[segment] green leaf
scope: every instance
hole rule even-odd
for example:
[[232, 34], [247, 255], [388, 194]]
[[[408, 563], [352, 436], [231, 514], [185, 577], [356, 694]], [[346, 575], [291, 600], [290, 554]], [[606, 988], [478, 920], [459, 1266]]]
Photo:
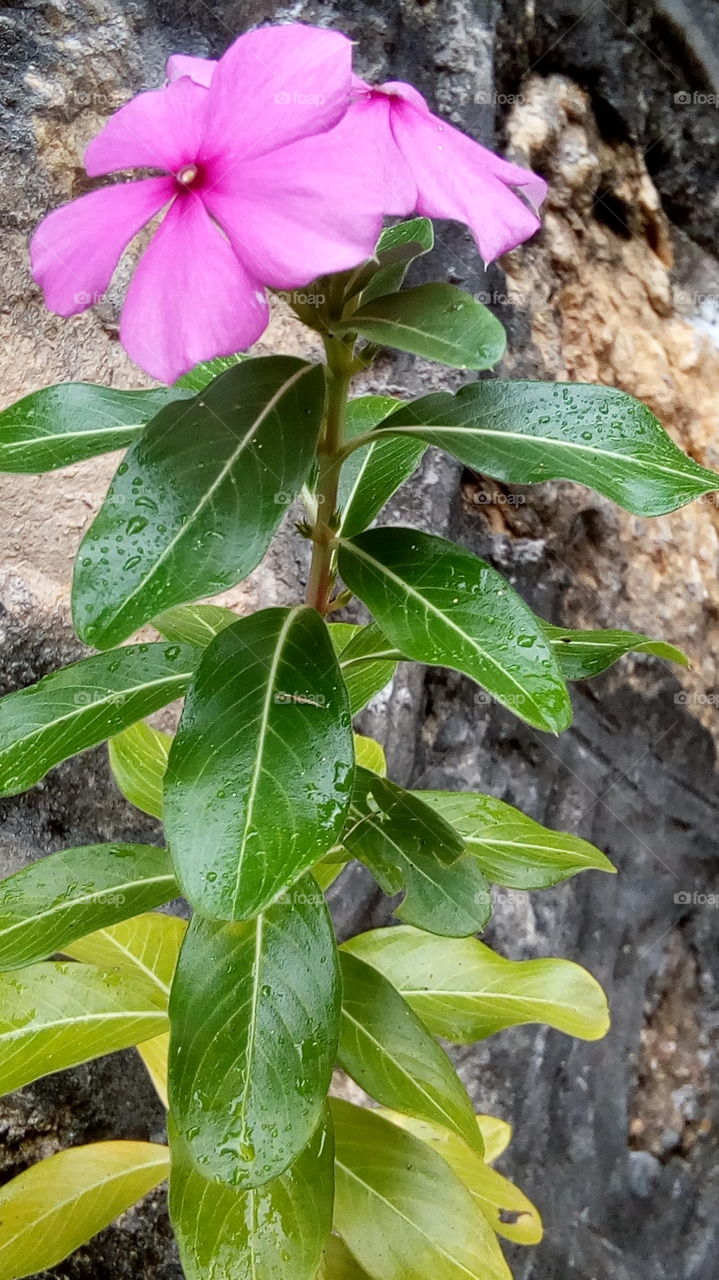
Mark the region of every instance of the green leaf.
[[54, 1267], [128, 1209], [166, 1178], [169, 1168], [169, 1148], [158, 1144], [135, 1141], [110, 1141], [75, 1147], [58, 1153], [32, 1166], [0, 1188], [0, 1280], [19, 1280]]
[[273, 608], [239, 620], [219, 634], [205, 652], [189, 694], [171, 752], [165, 784], [165, 825], [176, 871], [184, 893], [201, 913], [221, 919], [244, 919], [256, 914], [325, 854], [338, 837], [349, 802], [353, 767], [352, 733], [346, 694], [326, 627], [315, 610]]
[[372, 342], [463, 369], [485, 370], [493, 367], [502, 357], [506, 344], [506, 333], [497, 319], [470, 295], [449, 283], [422, 284], [398, 293], [392, 293], [365, 303], [335, 327], [340, 331], [354, 331]]
[[36, 684], [0, 699], [0, 795], [16, 794], [34, 785], [56, 764], [102, 742], [184, 694], [200, 655], [188, 646], [155, 643], [129, 646], [82, 660], [49, 675]]
[[389, 781], [358, 767], [347, 826], [342, 835], [342, 843], [349, 852], [367, 865], [384, 892], [390, 895], [405, 890], [405, 897], [394, 913], [400, 919], [442, 935], [457, 936], [474, 933], [483, 928], [491, 914], [491, 896], [488, 883], [473, 858], [462, 855], [463, 843], [450, 826], [412, 793], [404, 791]]
[[46, 1075], [139, 1043], [166, 1030], [167, 1017], [160, 998], [147, 980], [75, 963], [44, 962], [10, 973], [0, 974], [0, 1093], [8, 1093]]
[[[349, 537], [364, 530], [369, 525], [391, 496], [416, 468], [425, 450], [425, 445], [412, 440], [386, 437], [356, 450], [349, 454], [341, 469], [338, 504], [342, 512], [339, 530], [342, 535]], [[401, 402], [387, 396], [365, 396], [350, 402], [347, 415], [347, 440], [362, 435], [377, 426]]]
[[686, 668], [691, 664], [683, 652], [671, 644], [627, 631], [609, 630], [572, 631], [543, 622], [542, 627], [553, 648], [565, 679], [576, 680], [591, 678], [608, 668], [620, 658], [630, 652], [640, 652], [678, 663]]
[[164, 609], [227, 589], [247, 576], [259, 564], [291, 498], [299, 492], [313, 460], [324, 400], [324, 378], [321, 368], [290, 357], [266, 357], [236, 364], [189, 402], [169, 406], [156, 417], [118, 469], [101, 510], [82, 543], [76, 563], [73, 591], [73, 617], [79, 637], [101, 649], [123, 640]]
[[511, 484], [528, 484], [562, 478], [589, 486], [634, 514], [650, 516], [669, 512], [719, 487], [719, 475], [700, 466], [678, 448], [647, 406], [615, 388], [596, 385], [529, 382], [484, 381], [465, 386], [455, 395], [437, 392], [399, 410], [381, 428], [382, 432], [408, 434], [447, 451], [474, 470]]
[[387, 763], [384, 750], [380, 743], [373, 739], [363, 735], [353, 734], [356, 764], [381, 776], [386, 776], [387, 770]]
[[238, 621], [238, 615], [232, 610], [212, 604], [191, 605], [177, 606], [164, 612], [153, 619], [151, 624], [168, 640], [191, 644], [204, 649], [220, 631]]
[[581, 871], [591, 869], [614, 873], [614, 866], [597, 848], [579, 837], [547, 829], [513, 807], [491, 796], [474, 793], [419, 791], [420, 798], [442, 816], [464, 839], [466, 847], [491, 882], [505, 887], [524, 890], [549, 888]]
[[362, 626], [339, 623], [329, 623], [329, 630], [333, 645], [340, 659], [340, 668], [347, 690], [351, 711], [353, 715], [367, 704], [373, 696], [384, 688], [393, 677], [397, 663], [402, 656], [385, 638], [376, 625]]
[[339, 1236], [331, 1235], [327, 1243], [317, 1280], [370, 1280], [366, 1272], [362, 1270]]
[[217, 357], [209, 361], [200, 363], [188, 372], [180, 377], [175, 384], [176, 387], [188, 389], [195, 393], [201, 391], [224, 372], [248, 358], [245, 353], [239, 353], [229, 356]]
[[516, 1244], [531, 1245], [539, 1243], [543, 1235], [542, 1221], [537, 1209], [519, 1188], [492, 1168], [455, 1133], [434, 1123], [428, 1123], [400, 1112], [383, 1110], [382, 1115], [425, 1142], [444, 1158], [472, 1195], [478, 1207], [497, 1234]]
[[374, 1112], [333, 1098], [332, 1105], [336, 1142], [336, 1185], [335, 1226], [364, 1270], [375, 1280], [421, 1280], [512, 1280], [493, 1231], [467, 1190], [441, 1157], [426, 1144]]
[[180, 390], [167, 388], [139, 391], [125, 391], [82, 383], [69, 383], [45, 388], [26, 396], [0, 413], [0, 471], [27, 474], [48, 471], [80, 462], [98, 455], [129, 446], [142, 432], [146, 424], [162, 409], [174, 402], [186, 400], [188, 396]]
[[172, 738], [170, 734], [154, 729], [142, 720], [109, 740], [109, 759], [112, 773], [120, 790], [127, 800], [142, 811], [158, 819], [162, 818], [164, 777]]
[[337, 1051], [341, 997], [337, 954], [332, 926], [322, 894], [312, 878], [308, 876], [282, 900], [251, 922], [227, 924], [194, 917], [181, 953], [171, 997], [170, 1105], [178, 1130], [204, 1175], [244, 1189], [265, 1184], [280, 1175], [304, 1148], [320, 1121]]
[[193, 1280], [307, 1280], [315, 1280], [324, 1245], [331, 1229], [334, 1185], [332, 1133], [326, 1122], [321, 1122], [305, 1149], [281, 1176], [259, 1188], [243, 1191], [205, 1178], [171, 1123], [172, 1165], [169, 1208], [186, 1280]]
[[152, 846], [125, 844], [103, 844], [62, 850], [22, 869], [0, 883], [0, 970], [15, 969], [47, 957], [64, 948], [65, 944], [99, 927], [119, 921], [166, 902], [176, 895], [177, 888], [166, 851]]
[[[186, 927], [185, 921], [173, 916], [153, 912], [140, 915], [112, 927], [100, 930], [65, 947], [65, 952], [74, 959], [106, 969], [127, 971], [148, 981], [156, 988], [161, 1005], [166, 1009], [169, 999], [170, 989]], [[137, 1045], [137, 1049], [164, 1106], [168, 1105], [167, 1091], [169, 1036], [166, 1031]]]
[[482, 1155], [483, 1143], [470, 1100], [450, 1060], [400, 994], [379, 972], [348, 952], [341, 953], [343, 995], [339, 1063], [343, 1070], [377, 1101], [402, 1112], [446, 1126], [460, 1134]]
[[378, 969], [397, 988], [432, 1033], [459, 1044], [469, 1044], [510, 1026], [541, 1022], [580, 1039], [594, 1040], [605, 1036], [609, 1026], [606, 996], [597, 982], [583, 967], [562, 959], [511, 961], [499, 956], [475, 938], [440, 939], [408, 926], [367, 932], [344, 944], [344, 948]]
[[408, 657], [426, 663], [454, 668], [471, 677], [522, 719], [540, 729], [559, 732], [571, 723], [571, 704], [558, 664], [538, 619], [496, 570], [468, 551], [441, 538], [406, 528], [377, 528], [340, 545], [339, 569], [346, 583], [372, 611], [388, 641]]
[[384, 229], [379, 239], [376, 251], [377, 267], [362, 290], [361, 297], [362, 303], [398, 290], [403, 282], [408, 268], [412, 261], [430, 251], [434, 245], [434, 229], [430, 218], [417, 217]]

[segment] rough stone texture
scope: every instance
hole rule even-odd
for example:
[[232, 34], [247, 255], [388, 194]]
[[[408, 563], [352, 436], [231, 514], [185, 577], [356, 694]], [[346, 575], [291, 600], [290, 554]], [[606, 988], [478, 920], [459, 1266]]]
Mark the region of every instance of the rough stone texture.
[[[573, 626], [625, 625], [663, 635], [688, 649], [694, 669], [679, 673], [654, 659], [627, 660], [575, 694], [576, 724], [559, 741], [529, 730], [453, 674], [409, 670], [364, 717], [365, 728], [383, 737], [398, 782], [492, 791], [557, 827], [580, 832], [606, 849], [621, 871], [616, 879], [589, 875], [541, 895], [498, 893], [489, 941], [511, 957], [564, 954], [585, 963], [607, 986], [615, 1021], [609, 1039], [591, 1046], [534, 1028], [517, 1029], [457, 1055], [477, 1104], [513, 1120], [517, 1134], [502, 1167], [525, 1185], [544, 1211], [549, 1233], [542, 1246], [513, 1256], [517, 1280], [713, 1280], [717, 1249], [716, 1091], [711, 1076], [716, 1040], [716, 909], [691, 895], [716, 892], [716, 764], [718, 664], [717, 509], [711, 499], [654, 522], [631, 518], [587, 491], [561, 484], [510, 492], [430, 454], [416, 482], [392, 505], [390, 519], [444, 531], [495, 562], [542, 615]], [[80, 150], [110, 111], [135, 90], [158, 83], [168, 51], [216, 52], [243, 27], [277, 16], [340, 24], [358, 41], [367, 75], [410, 78], [452, 119], [488, 140], [496, 136], [551, 178], [545, 229], [535, 242], [486, 276], [465, 232], [440, 227], [437, 267], [493, 304], [511, 332], [511, 374], [611, 382], [647, 399], [682, 446], [707, 465], [719, 466], [719, 261], [719, 116], [710, 97], [719, 93], [719, 14], [712, 0], [501, 0], [406, 0], [376, 8], [362, 0], [276, 5], [53, 0], [0, 11], [3, 206], [0, 403], [54, 379], [85, 378], [127, 386], [144, 385], [116, 341], [117, 303], [130, 268], [125, 264], [107, 300], [88, 315], [64, 322], [45, 313], [25, 269], [25, 238], [46, 208], [86, 189]], [[25, 684], [80, 652], [67, 623], [67, 593], [73, 553], [115, 464], [108, 458], [43, 477], [1, 477], [4, 688]], [[138, 1063], [128, 1054], [50, 1079], [1, 1102], [4, 1177], [63, 1145], [112, 1136], [161, 1137], [163, 1116]], [[99, 751], [63, 766], [29, 795], [3, 804], [0, 873], [68, 844], [113, 837], [152, 838], [154, 828], [120, 802]], [[51, 1274], [69, 1280], [180, 1276], [160, 1198], [152, 1197]], [[294, 598], [305, 571], [304, 549], [284, 531], [266, 565], [228, 597], [239, 609]], [[388, 921], [388, 905], [354, 867], [333, 896], [342, 932]], [[437, 367], [399, 359], [378, 364], [366, 384], [410, 394], [457, 382]], [[264, 345], [306, 342], [280, 311]]]

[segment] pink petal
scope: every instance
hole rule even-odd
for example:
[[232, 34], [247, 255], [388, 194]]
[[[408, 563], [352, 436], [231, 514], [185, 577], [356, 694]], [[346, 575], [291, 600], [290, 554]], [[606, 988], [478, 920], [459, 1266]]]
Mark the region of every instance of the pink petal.
[[546, 183], [536, 175], [504, 160], [427, 111], [419, 108], [404, 93], [392, 100], [392, 129], [398, 145], [411, 169], [419, 191], [417, 212], [430, 217], [445, 218], [463, 222], [472, 230], [485, 262], [489, 262], [514, 248], [535, 233], [540, 225], [539, 219], [512, 188], [520, 186], [534, 203], [540, 203], [546, 193]]
[[175, 194], [174, 182], [167, 178], [153, 178], [138, 182], [113, 185], [96, 190], [58, 209], [46, 217], [33, 234], [30, 246], [32, 276], [44, 291], [47, 307], [65, 317], [76, 314], [101, 299], [124, 249], [137, 233]]
[[227, 233], [236, 253], [255, 277], [274, 288], [290, 288], [307, 284], [321, 274], [349, 269], [372, 256], [382, 222], [384, 193], [372, 133], [364, 131], [353, 107], [336, 129], [258, 158], [212, 181], [203, 192], [205, 203]]
[[209, 87], [217, 64], [217, 60], [179, 54], [174, 54], [168, 58], [166, 66], [167, 80], [171, 83], [183, 77], [187, 76], [196, 83], [205, 87]]
[[350, 102], [352, 43], [340, 33], [300, 24], [263, 27], [241, 36], [220, 59], [211, 82], [208, 139], [202, 159], [231, 155], [247, 157], [263, 155], [298, 139], [331, 129], [341, 118]]
[[165, 88], [141, 93], [112, 115], [102, 130], [89, 145], [85, 154], [85, 166], [89, 175], [94, 176], [132, 168], [159, 168], [174, 172], [196, 160], [203, 134], [208, 97], [207, 91], [186, 76]]
[[371, 92], [356, 98], [338, 129], [354, 129], [371, 151], [368, 162], [373, 172], [373, 180], [380, 183], [382, 212], [386, 215], [403, 216], [414, 211], [418, 199], [417, 186], [411, 170], [396, 143], [391, 125], [392, 102], [384, 93]]
[[238, 261], [228, 243], [209, 218], [200, 198], [189, 192], [177, 198], [140, 261], [131, 284], [121, 318], [121, 341], [134, 361], [150, 375], [170, 384], [199, 362], [241, 351], [254, 343], [268, 324], [269, 308], [260, 286]]

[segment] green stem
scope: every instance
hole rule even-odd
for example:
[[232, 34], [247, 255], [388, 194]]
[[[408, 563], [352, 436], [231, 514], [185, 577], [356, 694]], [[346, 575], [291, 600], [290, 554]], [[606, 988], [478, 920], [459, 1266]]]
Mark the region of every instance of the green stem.
[[334, 553], [337, 500], [348, 394], [353, 370], [353, 344], [350, 340], [329, 335], [325, 338], [327, 393], [324, 427], [318, 451], [319, 472], [316, 488], [317, 512], [311, 534], [313, 549], [307, 592], [307, 603], [323, 615], [328, 611], [334, 575]]

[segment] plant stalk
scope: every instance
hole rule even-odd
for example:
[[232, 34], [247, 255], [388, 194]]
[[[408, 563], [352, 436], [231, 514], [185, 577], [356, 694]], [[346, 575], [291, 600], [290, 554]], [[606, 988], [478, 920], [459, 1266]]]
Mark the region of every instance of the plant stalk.
[[353, 342], [329, 335], [325, 338], [327, 394], [324, 426], [318, 450], [319, 471], [315, 492], [317, 511], [311, 534], [313, 548], [306, 602], [324, 616], [329, 610], [334, 577], [334, 547], [337, 524], [336, 513], [348, 394], [353, 371]]

